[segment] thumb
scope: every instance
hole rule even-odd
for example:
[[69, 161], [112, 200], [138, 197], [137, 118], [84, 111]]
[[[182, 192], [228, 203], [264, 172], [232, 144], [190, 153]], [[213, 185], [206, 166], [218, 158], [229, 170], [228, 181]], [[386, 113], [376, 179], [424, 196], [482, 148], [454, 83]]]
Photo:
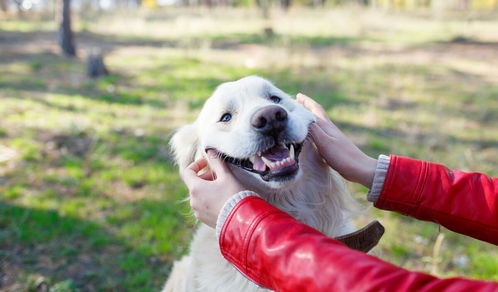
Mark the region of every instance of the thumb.
[[334, 137], [330, 135], [321, 128], [317, 123], [314, 123], [310, 125], [310, 133], [316, 145], [319, 146], [323, 144], [326, 144], [328, 140], [334, 139]]
[[217, 178], [221, 178], [226, 176], [226, 175], [231, 173], [226, 163], [221, 157], [218, 153], [213, 150], [208, 150], [207, 155], [208, 153], [209, 166], [212, 171], [216, 176]]

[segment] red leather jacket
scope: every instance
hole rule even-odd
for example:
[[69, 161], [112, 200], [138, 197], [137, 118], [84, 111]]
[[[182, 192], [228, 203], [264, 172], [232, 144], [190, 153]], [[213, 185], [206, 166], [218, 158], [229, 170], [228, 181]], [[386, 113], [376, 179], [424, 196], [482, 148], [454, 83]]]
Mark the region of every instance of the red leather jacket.
[[[238, 270], [258, 284], [277, 291], [469, 291], [498, 291], [498, 283], [458, 278], [440, 279], [424, 273], [407, 271], [369, 255], [350, 249], [344, 245], [295, 220], [290, 216], [255, 196], [251, 196], [242, 200], [232, 209], [221, 230], [219, 242], [221, 251], [225, 258], [234, 264]], [[450, 229], [498, 245], [498, 179], [494, 179], [478, 173], [468, 173], [450, 170], [441, 165], [391, 155], [391, 160], [382, 191], [375, 206], [383, 209], [396, 211], [423, 220], [436, 222]]]

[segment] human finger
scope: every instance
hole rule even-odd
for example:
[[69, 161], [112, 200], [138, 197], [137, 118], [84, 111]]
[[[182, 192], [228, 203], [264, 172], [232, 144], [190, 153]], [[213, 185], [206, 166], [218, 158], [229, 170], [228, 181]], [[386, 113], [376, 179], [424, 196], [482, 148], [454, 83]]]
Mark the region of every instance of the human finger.
[[204, 180], [211, 181], [215, 180], [216, 178], [216, 176], [214, 172], [210, 169], [208, 169], [208, 170], [202, 173], [203, 174], [198, 174], [198, 178], [199, 177]]
[[319, 118], [324, 120], [328, 120], [329, 119], [327, 114], [321, 105], [319, 104], [311, 98], [301, 93], [298, 93], [296, 98], [298, 102], [302, 104], [303, 106], [309, 110]]
[[216, 176], [218, 178], [224, 177], [225, 175], [230, 173], [230, 171], [224, 160], [213, 150], [208, 150], [208, 152], [209, 166]]
[[208, 162], [206, 158], [202, 157], [190, 164], [186, 169], [189, 169], [197, 173], [207, 166], [208, 164]]
[[197, 180], [199, 179], [199, 177], [197, 173], [205, 167], [206, 167], [208, 163], [206, 159], [205, 158], [201, 158], [188, 165], [180, 174], [183, 180], [188, 186], [192, 184]]

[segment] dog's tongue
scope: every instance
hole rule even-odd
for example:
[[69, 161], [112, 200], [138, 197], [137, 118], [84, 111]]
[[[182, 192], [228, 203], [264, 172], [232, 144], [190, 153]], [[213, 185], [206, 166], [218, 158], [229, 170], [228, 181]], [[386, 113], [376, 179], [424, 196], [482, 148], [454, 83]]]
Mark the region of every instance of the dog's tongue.
[[255, 154], [253, 165], [253, 169], [257, 171], [265, 171], [266, 167], [266, 165], [263, 160], [262, 160], [260, 156], [256, 155]]
[[[272, 164], [280, 161], [284, 161], [285, 159], [289, 158], [290, 154], [289, 150], [285, 146], [279, 145], [272, 148], [261, 154], [261, 156], [257, 155], [254, 156], [253, 169], [257, 171], [265, 171], [268, 165], [271, 170], [277, 167]], [[285, 164], [281, 164], [280, 167], [286, 166]], [[264, 159], [266, 159], [267, 163], [265, 163]]]
[[283, 160], [289, 157], [289, 151], [286, 147], [281, 145], [278, 145], [261, 154], [263, 155], [262, 156], [271, 161], [274, 162]]

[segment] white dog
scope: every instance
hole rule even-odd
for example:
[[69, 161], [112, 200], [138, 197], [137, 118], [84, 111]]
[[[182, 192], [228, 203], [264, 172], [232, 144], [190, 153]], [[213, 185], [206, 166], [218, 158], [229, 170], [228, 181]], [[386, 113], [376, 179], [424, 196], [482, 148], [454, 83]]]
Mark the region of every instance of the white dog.
[[[352, 231], [353, 227], [348, 217], [348, 201], [352, 200], [346, 190], [344, 180], [325, 164], [308, 135], [308, 127], [314, 120], [314, 116], [307, 110], [288, 95], [263, 78], [252, 76], [220, 85], [206, 102], [196, 121], [179, 129], [172, 139], [172, 147], [181, 170], [196, 159], [205, 155], [207, 149], [214, 149], [228, 162], [231, 170], [241, 183], [249, 189], [255, 191], [270, 203], [291, 215], [296, 219], [318, 230], [331, 237], [342, 235]], [[253, 283], [237, 271], [221, 255], [214, 229], [201, 224], [194, 236], [189, 254], [176, 263], [163, 291], [170, 292], [210, 292], [267, 291]]]

